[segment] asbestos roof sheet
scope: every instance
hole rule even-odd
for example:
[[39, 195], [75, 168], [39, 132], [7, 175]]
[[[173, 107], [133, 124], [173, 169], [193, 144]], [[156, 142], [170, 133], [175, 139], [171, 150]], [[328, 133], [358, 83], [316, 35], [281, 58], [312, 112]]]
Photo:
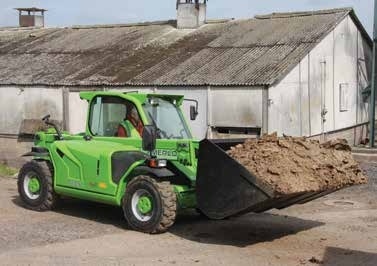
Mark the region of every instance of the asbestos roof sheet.
[[[283, 76], [293, 67], [342, 20], [349, 14], [358, 21], [351, 8], [310, 12], [282, 13], [260, 16], [252, 19], [234, 20], [225, 20], [209, 23], [196, 30], [178, 30], [172, 21], [123, 25], [78, 26], [69, 28], [21, 29], [0, 29], [0, 85], [26, 85], [89, 86], [100, 85], [107, 86], [130, 85], [170, 86], [183, 85], [270, 85]], [[369, 40], [369, 36], [363, 31]]]

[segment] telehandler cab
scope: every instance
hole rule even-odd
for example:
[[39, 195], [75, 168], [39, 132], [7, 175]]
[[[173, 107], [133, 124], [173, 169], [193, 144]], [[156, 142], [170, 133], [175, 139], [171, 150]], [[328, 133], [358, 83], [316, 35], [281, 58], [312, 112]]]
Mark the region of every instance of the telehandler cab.
[[[260, 180], [241, 165], [226, 154], [227, 149], [242, 142], [241, 140], [199, 141], [194, 140], [181, 109], [184, 100], [183, 96], [153, 94], [106, 92], [81, 92], [80, 97], [89, 103], [85, 133], [74, 135], [61, 131], [47, 116], [43, 118], [44, 122], [51, 127], [45, 132], [38, 132], [35, 136], [35, 146], [24, 156], [33, 156], [32, 160], [23, 166], [18, 176], [18, 189], [21, 198], [28, 208], [39, 211], [51, 210], [55, 207], [60, 197], [64, 196], [119, 206], [123, 208], [125, 218], [130, 228], [147, 233], [160, 233], [166, 231], [174, 223], [178, 209], [195, 208], [210, 219], [221, 219], [249, 212], [261, 212], [274, 208], [284, 208], [293, 204], [306, 202], [332, 192], [301, 193], [278, 198], [272, 189], [261, 186]], [[190, 107], [190, 117], [193, 121], [198, 113], [198, 105]], [[128, 136], [119, 136], [121, 128]], [[139, 120], [137, 124], [129, 119]], [[138, 125], [142, 125], [141, 131], [137, 129]]]

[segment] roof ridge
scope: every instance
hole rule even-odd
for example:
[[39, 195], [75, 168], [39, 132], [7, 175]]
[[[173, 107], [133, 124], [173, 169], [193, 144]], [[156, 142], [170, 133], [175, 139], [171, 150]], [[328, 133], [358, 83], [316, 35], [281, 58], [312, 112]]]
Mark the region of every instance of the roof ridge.
[[255, 15], [254, 19], [266, 19], [287, 18], [304, 16], [321, 15], [337, 13], [348, 13], [353, 11], [353, 7], [345, 7], [343, 8], [324, 9], [322, 10], [303, 11], [285, 12], [276, 12], [268, 14], [262, 15]]
[[[132, 27], [141, 26], [162, 25], [174, 25], [178, 22], [174, 19], [169, 19], [171, 20], [150, 21], [142, 22], [129, 23], [117, 24], [107, 24], [87, 25], [74, 25], [67, 28], [78, 29], [88, 29], [107, 28], [111, 28]], [[232, 18], [224, 18], [222, 19], [208, 19], [206, 23], [207, 24], [214, 24], [225, 23], [236, 19]]]
[[74, 25], [67, 28], [78, 29], [88, 29], [107, 28], [115, 28], [128, 27], [145, 26], [158, 25], [162, 25], [175, 24], [176, 22], [176, 20], [163, 20], [159, 21], [155, 21], [139, 22], [134, 23], [116, 24], [107, 24], [87, 25]]

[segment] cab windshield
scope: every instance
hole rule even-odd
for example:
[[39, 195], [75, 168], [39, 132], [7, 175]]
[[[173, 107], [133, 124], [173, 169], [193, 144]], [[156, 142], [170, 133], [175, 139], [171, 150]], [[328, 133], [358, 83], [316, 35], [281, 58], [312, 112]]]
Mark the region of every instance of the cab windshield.
[[191, 139], [192, 137], [181, 112], [177, 106], [171, 102], [164, 99], [155, 97], [147, 99], [146, 103], [142, 104], [147, 117], [149, 123], [157, 127], [158, 135], [158, 139]]

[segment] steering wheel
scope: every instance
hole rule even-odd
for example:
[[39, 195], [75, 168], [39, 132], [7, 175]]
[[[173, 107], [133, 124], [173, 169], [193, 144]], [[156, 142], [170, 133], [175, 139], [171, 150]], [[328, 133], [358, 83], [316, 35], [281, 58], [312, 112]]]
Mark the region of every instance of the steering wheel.
[[158, 128], [157, 127], [158, 133], [160, 133], [161, 136], [166, 139], [170, 139], [170, 138], [166, 132]]

